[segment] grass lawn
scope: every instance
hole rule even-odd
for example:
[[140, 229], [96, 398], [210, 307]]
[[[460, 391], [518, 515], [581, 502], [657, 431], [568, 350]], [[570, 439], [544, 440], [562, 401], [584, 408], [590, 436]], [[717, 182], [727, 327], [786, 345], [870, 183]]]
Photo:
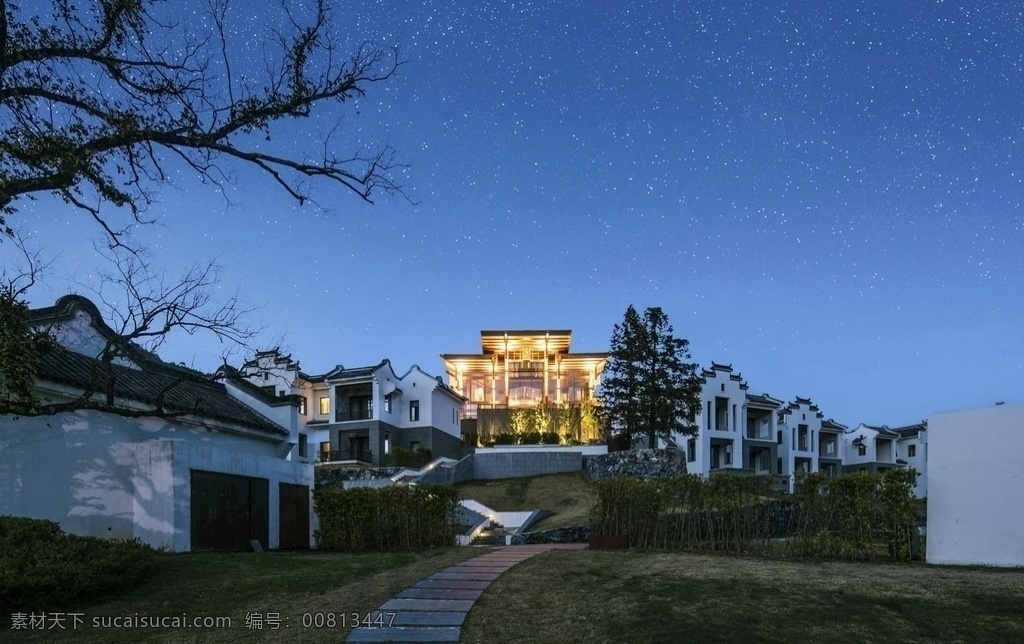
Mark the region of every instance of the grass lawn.
[[535, 642], [539, 643], [668, 642], [955, 642], [1017, 643], [1024, 640], [1024, 571], [911, 565], [796, 562], [736, 557], [691, 555], [658, 551], [583, 551], [547, 552], [516, 566], [491, 585], [468, 615], [461, 642]]
[[[237, 553], [160, 555], [159, 571], [140, 588], [115, 600], [77, 608], [84, 616], [85, 624], [72, 631], [11, 631], [8, 614], [0, 617], [0, 641], [135, 642], [204, 642], [263, 641], [340, 642], [348, 629], [303, 627], [303, 613], [369, 612], [402, 589], [439, 570], [489, 550], [478, 548], [450, 548], [386, 553]], [[135, 616], [226, 616], [232, 619], [231, 629], [107, 629], [90, 627], [94, 617]], [[281, 629], [256, 631], [245, 629], [245, 614], [251, 612], [281, 614]], [[74, 606], [62, 610], [75, 613]]]
[[582, 471], [528, 477], [494, 480], [479, 480], [462, 483], [456, 486], [460, 499], [473, 499], [497, 511], [516, 511], [541, 509], [554, 513], [531, 526], [529, 530], [535, 530], [577, 525], [589, 522], [589, 513], [595, 498]]

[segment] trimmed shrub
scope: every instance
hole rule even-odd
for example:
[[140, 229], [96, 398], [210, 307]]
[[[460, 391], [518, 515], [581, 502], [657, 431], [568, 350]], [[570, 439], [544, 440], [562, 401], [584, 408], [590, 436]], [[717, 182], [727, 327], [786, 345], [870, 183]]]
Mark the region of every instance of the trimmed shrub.
[[7, 620], [13, 612], [40, 611], [51, 609], [67, 609], [107, 595], [122, 593], [140, 584], [156, 570], [156, 551], [137, 539], [124, 541], [66, 534], [52, 521], [6, 516], [0, 516], [0, 616]]
[[313, 491], [315, 509], [320, 519], [320, 529], [315, 534], [320, 548], [343, 550], [382, 550], [454, 545], [457, 525], [456, 510], [458, 498], [455, 488], [449, 485], [424, 485], [410, 486], [401, 485], [382, 488], [363, 487], [346, 489], [318, 488]]
[[398, 447], [394, 447], [388, 457], [388, 462], [390, 466], [397, 467], [420, 468], [426, 465], [433, 460], [432, 452], [429, 448], [421, 447], [414, 451]]

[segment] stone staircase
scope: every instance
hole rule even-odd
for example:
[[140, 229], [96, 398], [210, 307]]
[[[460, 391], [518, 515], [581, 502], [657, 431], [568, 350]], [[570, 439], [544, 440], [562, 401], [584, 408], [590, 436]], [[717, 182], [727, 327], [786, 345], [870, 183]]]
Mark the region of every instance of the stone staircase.
[[499, 524], [494, 523], [488, 528], [484, 528], [472, 542], [471, 545], [478, 546], [505, 546], [505, 539], [506, 531], [504, 527]]

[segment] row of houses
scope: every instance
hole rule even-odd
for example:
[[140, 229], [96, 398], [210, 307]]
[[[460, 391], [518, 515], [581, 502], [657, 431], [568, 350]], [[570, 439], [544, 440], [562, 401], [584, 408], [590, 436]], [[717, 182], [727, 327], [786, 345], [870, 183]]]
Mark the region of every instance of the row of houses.
[[823, 472], [831, 476], [854, 471], [878, 472], [899, 467], [912, 467], [919, 473], [916, 496], [927, 496], [926, 460], [927, 456], [926, 421], [913, 425], [894, 428], [861, 424], [852, 429], [826, 416], [810, 398], [796, 397], [788, 403], [765, 394], [751, 394], [746, 380], [730, 366], [714, 363], [701, 373], [702, 387], [700, 411], [695, 420], [698, 429], [695, 436], [675, 434], [659, 445], [685, 450], [688, 471], [706, 476], [717, 473], [746, 473], [778, 476], [785, 487], [791, 492], [800, 473]]

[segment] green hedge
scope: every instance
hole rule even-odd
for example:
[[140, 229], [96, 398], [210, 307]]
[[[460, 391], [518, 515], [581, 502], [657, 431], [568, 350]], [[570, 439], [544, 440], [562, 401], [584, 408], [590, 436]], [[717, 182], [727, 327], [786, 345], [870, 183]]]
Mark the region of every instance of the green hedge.
[[156, 570], [156, 550], [138, 540], [123, 541], [71, 535], [62, 532], [58, 524], [50, 521], [0, 515], [0, 618], [9, 619], [11, 613], [77, 607], [81, 602], [129, 590], [139, 584]]
[[782, 496], [773, 491], [773, 478], [716, 475], [705, 479], [696, 475], [660, 478], [645, 482], [623, 476], [596, 481], [597, 501], [591, 518], [594, 533], [627, 537], [631, 546], [759, 554], [830, 559], [887, 559], [905, 562], [914, 556], [914, 528], [920, 505], [913, 495], [916, 472], [897, 468], [880, 474], [856, 473], [833, 477], [818, 473], [799, 478], [794, 495]]
[[420, 468], [430, 463], [433, 459], [432, 450], [425, 447], [420, 447], [414, 451], [398, 447], [395, 447], [387, 458], [387, 465], [397, 467]]
[[380, 488], [361, 487], [346, 489], [318, 488], [313, 493], [315, 508], [320, 520], [320, 528], [316, 533], [319, 547], [325, 549], [356, 550], [380, 550], [454, 545], [456, 532], [456, 508], [458, 497], [455, 488], [449, 485], [399, 485]]

